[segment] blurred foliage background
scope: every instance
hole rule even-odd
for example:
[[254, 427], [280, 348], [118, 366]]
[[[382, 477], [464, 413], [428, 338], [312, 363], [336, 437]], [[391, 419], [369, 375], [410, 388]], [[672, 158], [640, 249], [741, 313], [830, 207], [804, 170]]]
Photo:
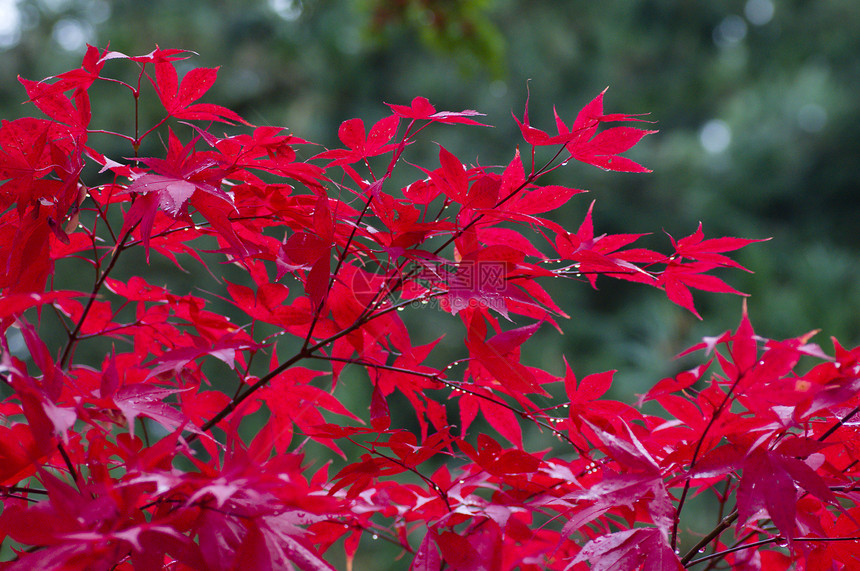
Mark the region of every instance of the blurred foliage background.
[[[558, 216], [569, 227], [576, 228], [592, 198], [598, 232], [654, 232], [642, 244], [664, 251], [670, 244], [662, 230], [678, 238], [693, 232], [701, 220], [706, 234], [774, 239], [745, 248], [736, 258], [756, 273], [728, 272], [720, 276], [749, 294], [749, 312], [758, 334], [779, 339], [821, 328], [817, 341], [830, 351], [829, 335], [848, 345], [860, 344], [860, 207], [858, 177], [860, 157], [860, 13], [854, 0], [730, 0], [719, 2], [651, 0], [564, 1], [456, 0], [224, 0], [217, 2], [197, 0], [0, 0], [0, 116], [8, 120], [31, 112], [15, 76], [39, 79], [78, 66], [87, 42], [133, 55], [151, 52], [155, 45], [197, 51], [189, 66], [222, 66], [218, 82], [205, 100], [230, 107], [255, 124], [280, 125], [309, 140], [337, 147], [337, 125], [353, 116], [372, 122], [389, 111], [382, 103], [408, 103], [414, 96], [427, 96], [440, 110], [478, 109], [495, 129], [440, 127], [430, 135], [470, 163], [505, 164], [522, 141], [510, 112], [521, 116], [528, 86], [532, 121], [551, 130], [553, 104], [569, 123], [584, 104], [607, 86], [607, 112], [648, 113], [661, 133], [648, 137], [628, 155], [655, 171], [646, 175], [609, 173], [574, 162], [555, 173], [553, 182], [592, 190], [575, 198]], [[580, 282], [553, 282], [553, 293], [571, 317], [561, 337], [546, 327], [540, 340], [526, 344], [526, 360], [561, 375], [563, 353], [579, 375], [618, 368], [614, 397], [629, 401], [656, 381], [685, 367], [671, 358], [704, 335], [715, 335], [738, 324], [742, 307], [738, 297], [707, 293], [695, 294], [703, 322], [667, 301], [661, 292], [640, 286], [600, 280], [597, 293]], [[431, 337], [443, 327], [451, 352], [462, 346], [462, 333], [455, 320], [436, 311], [418, 310], [410, 318]], [[97, 113], [114, 128], [131, 123], [130, 98], [102, 99]], [[429, 143], [413, 161], [435, 165], [436, 148]], [[112, 156], [130, 156], [131, 150], [117, 147]]]

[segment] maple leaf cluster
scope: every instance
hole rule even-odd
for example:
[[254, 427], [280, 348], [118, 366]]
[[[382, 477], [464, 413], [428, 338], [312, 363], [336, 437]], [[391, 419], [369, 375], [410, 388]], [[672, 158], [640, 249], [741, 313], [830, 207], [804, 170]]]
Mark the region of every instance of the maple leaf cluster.
[[[596, 233], [591, 202], [575, 229], [547, 217], [583, 190], [540, 181], [572, 159], [610, 171], [647, 172], [622, 154], [654, 130], [604, 124], [643, 121], [638, 115], [604, 113], [602, 92], [580, 111], [570, 126], [555, 112], [556, 135], [533, 127], [527, 109], [517, 121], [529, 152], [498, 166], [469, 165], [439, 144], [437, 165], [413, 165], [405, 158], [425, 128], [482, 128], [478, 111], [439, 111], [425, 98], [388, 106], [391, 112], [368, 128], [361, 119], [345, 120], [338, 132], [341, 148], [321, 149], [279, 127], [251, 125], [226, 107], [200, 101], [217, 78], [217, 68], [192, 68], [180, 80], [176, 65], [190, 53], [160, 48], [138, 57], [89, 46], [80, 68], [38, 82], [21, 79], [29, 99], [46, 117], [3, 121], [0, 131], [0, 436], [0, 540], [8, 569], [331, 569], [335, 557], [351, 566], [363, 538], [387, 541], [403, 552], [403, 565], [415, 570], [675, 569], [726, 564], [735, 569], [860, 569], [860, 511], [857, 494], [860, 351], [834, 343], [832, 356], [810, 341], [812, 334], [781, 341], [756, 336], [744, 310], [738, 330], [707, 338], [688, 352], [704, 352], [701, 365], [656, 383], [634, 405], [606, 399], [614, 370], [578, 377], [559, 355], [558, 375], [523, 362], [521, 349], [540, 329], [561, 328], [567, 316], [540, 283], [553, 276], [592, 286], [609, 277], [649, 285], [697, 316], [690, 289], [741, 294], [711, 271], [741, 266], [725, 254], [760, 240], [705, 236], [701, 225], [688, 236], [671, 240], [668, 253], [632, 246], [642, 235]], [[93, 125], [89, 88], [99, 81], [138, 101], [148, 83], [164, 110], [148, 127], [127, 135]], [[431, 305], [448, 312], [463, 352], [452, 360], [440, 357], [439, 341], [419, 344], [399, 311]], [[174, 267], [198, 263], [213, 279], [188, 294], [150, 280], [146, 270], [123, 263], [137, 249]], [[703, 494], [720, 506], [711, 533], [691, 539], [685, 535], [689, 499]], [[89, 145], [93, 133], [119, 138], [131, 155], [109, 157]], [[345, 382], [367, 395], [368, 410], [351, 410], [342, 397]], [[523, 430], [553, 434], [559, 446], [531, 451]], [[69, 289], [61, 266], [93, 278], [87, 290]], [[138, 81], [127, 83], [105, 72], [120, 64], [134, 67]], [[163, 156], [137, 156], [144, 139], [162, 139]], [[393, 401], [408, 404], [409, 424], [390, 409]], [[642, 413], [645, 402], [663, 408], [660, 415]], [[215, 135], [216, 123], [234, 134]], [[331, 462], [311, 451], [331, 451]]]

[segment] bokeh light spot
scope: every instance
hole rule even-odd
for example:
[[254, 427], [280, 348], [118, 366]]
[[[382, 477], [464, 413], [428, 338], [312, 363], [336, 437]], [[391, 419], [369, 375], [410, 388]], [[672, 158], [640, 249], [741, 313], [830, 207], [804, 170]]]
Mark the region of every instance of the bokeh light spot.
[[707, 122], [702, 128], [699, 135], [700, 142], [705, 151], [712, 154], [720, 153], [726, 150], [731, 142], [731, 130], [727, 123], [721, 120], [715, 119]]

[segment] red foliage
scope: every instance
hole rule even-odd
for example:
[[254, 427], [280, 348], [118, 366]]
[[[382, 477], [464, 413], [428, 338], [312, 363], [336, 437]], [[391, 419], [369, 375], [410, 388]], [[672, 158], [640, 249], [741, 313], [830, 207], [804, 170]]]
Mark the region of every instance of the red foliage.
[[[309, 142], [272, 127], [253, 127], [226, 107], [199, 102], [216, 79], [217, 69], [193, 69], [180, 80], [174, 64], [188, 52], [158, 49], [139, 58], [90, 47], [80, 68], [40, 82], [21, 80], [29, 98], [48, 118], [4, 121], [0, 130], [0, 377], [6, 387], [0, 407], [0, 534], [10, 568], [330, 569], [334, 557], [352, 562], [363, 536], [394, 543], [414, 570], [593, 569], [673, 570], [718, 562], [740, 569], [857, 569], [860, 538], [857, 498], [860, 350], [835, 345], [830, 356], [804, 336], [778, 341], [757, 336], [744, 311], [739, 327], [689, 349], [706, 353], [702, 365], [656, 383], [638, 402], [655, 401], [666, 413], [654, 417], [629, 404], [605, 399], [614, 371], [577, 376], [559, 355], [562, 378], [523, 362], [520, 348], [567, 316], [538, 282], [554, 276], [594, 284], [600, 276], [651, 285], [697, 316], [690, 288], [739, 294], [710, 271], [741, 266], [725, 255], [758, 240], [704, 237], [702, 228], [672, 242], [669, 254], [632, 246], [642, 235], [595, 233], [591, 204], [575, 230], [540, 216], [565, 204], [581, 190], [538, 182], [571, 158], [609, 170], [643, 172], [647, 169], [619, 155], [652, 131], [602, 123], [642, 120], [628, 114], [604, 114], [602, 93], [583, 109], [569, 128], [556, 114], [556, 136], [531, 126], [527, 108], [519, 125], [530, 151], [526, 163], [518, 152], [502, 167], [473, 166], [440, 145], [438, 166], [418, 166], [422, 176], [398, 189], [393, 175], [408, 176], [407, 150], [434, 123], [480, 128], [477, 111], [440, 112], [422, 97], [398, 106], [368, 130], [359, 118], [344, 122], [337, 135], [344, 146], [301, 159]], [[88, 88], [96, 82], [107, 82], [138, 100], [143, 82], [151, 82], [165, 113], [144, 133], [118, 134], [93, 126]], [[462, 323], [462, 354], [444, 360], [435, 343], [417, 344], [398, 310], [434, 304]], [[136, 248], [175, 265], [197, 262], [212, 274], [213, 283], [184, 295], [121, 262]], [[686, 504], [693, 495], [711, 496], [722, 514], [705, 537], [684, 540]], [[131, 147], [132, 159], [109, 158], [88, 144], [93, 132], [112, 135]], [[346, 370], [363, 371], [363, 388], [368, 410], [341, 401]], [[561, 442], [555, 449], [529, 450], [523, 430], [549, 432]], [[137, 66], [137, 84], [128, 84], [104, 73], [116, 64]], [[163, 157], [136, 156], [151, 134], [166, 141]], [[66, 289], [68, 269], [93, 280], [86, 291]], [[306, 449], [310, 441], [333, 452], [333, 462], [322, 462]], [[237, 135], [214, 135], [214, 122], [244, 130]], [[537, 167], [540, 146], [554, 146], [556, 155]], [[216, 277], [216, 260], [230, 265], [230, 281]], [[88, 160], [100, 166], [102, 175], [83, 171]], [[497, 434], [477, 433], [479, 417]]]

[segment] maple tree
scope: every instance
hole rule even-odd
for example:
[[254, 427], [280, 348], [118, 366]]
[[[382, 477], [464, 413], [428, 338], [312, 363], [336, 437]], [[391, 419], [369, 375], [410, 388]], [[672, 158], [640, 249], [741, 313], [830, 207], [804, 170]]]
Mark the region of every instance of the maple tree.
[[[539, 181], [572, 159], [612, 171], [647, 172], [646, 168], [621, 155], [653, 130], [609, 124], [643, 122], [642, 116], [604, 113], [602, 92], [579, 112], [570, 127], [556, 111], [554, 135], [532, 125], [527, 108], [516, 120], [528, 151], [499, 166], [468, 165], [440, 144], [437, 167], [409, 163], [409, 147], [436, 124], [482, 129], [480, 113], [439, 111], [423, 97], [399, 106], [368, 128], [361, 119], [347, 120], [337, 132], [343, 147], [323, 150], [279, 127], [250, 125], [231, 109], [199, 101], [216, 79], [218, 69], [192, 68], [180, 81], [176, 66], [189, 52], [160, 48], [138, 57], [89, 46], [80, 68], [38, 82], [21, 79], [30, 101], [47, 117], [4, 121], [0, 130], [0, 302], [2, 403], [0, 407], [0, 534], [10, 568], [95, 569], [330, 569], [337, 551], [350, 569], [363, 537], [392, 543], [412, 570], [579, 569], [860, 569], [860, 511], [857, 496], [860, 348], [846, 349], [834, 339], [832, 355], [810, 341], [815, 332], [779, 341], [756, 336], [744, 307], [738, 329], [709, 337], [683, 354], [701, 354], [702, 364], [657, 383], [633, 405], [605, 399], [614, 371], [579, 376], [559, 355], [561, 377], [523, 362], [520, 349], [542, 328], [560, 328], [566, 315], [539, 282], [553, 276], [595, 286], [599, 277], [631, 281], [661, 289], [671, 301], [697, 315], [690, 289], [740, 294], [711, 271], [743, 267], [725, 254], [762, 240], [706, 236], [701, 225], [688, 236], [669, 240], [668, 254], [632, 246], [642, 235], [596, 233], [591, 203], [576, 230], [545, 216], [583, 191]], [[417, 345], [400, 311], [429, 304], [452, 315], [451, 335], [463, 335], [462, 353], [452, 360], [439, 356], [439, 340]], [[90, 89], [98, 81], [128, 94], [136, 109], [134, 134], [116, 133], [92, 124]], [[120, 264], [139, 250], [147, 264], [158, 257], [184, 273], [187, 263], [207, 269], [211, 282], [188, 294], [147, 281], [147, 270]], [[710, 533], [681, 542], [692, 497], [710, 497], [720, 508]], [[94, 133], [124, 140], [131, 157], [108, 157], [89, 144]], [[370, 406], [357, 411], [342, 399], [345, 374], [360, 380]], [[152, 87], [164, 112], [144, 130], [137, 102]], [[524, 429], [555, 435], [558, 446], [532, 451], [524, 444]], [[149, 137], [163, 139], [164, 156], [138, 156]], [[92, 278], [87, 290], [64, 289], [68, 272]], [[401, 427], [389, 404], [408, 403], [412, 425]], [[133, 65], [137, 82], [124, 82], [104, 70]], [[309, 450], [329, 449], [336, 461], [322, 461]], [[414, 179], [407, 186], [394, 183], [394, 170]], [[660, 416], [643, 413], [645, 402], [662, 407]], [[215, 135], [216, 123], [236, 134]], [[226, 317], [225, 302], [242, 322]]]

